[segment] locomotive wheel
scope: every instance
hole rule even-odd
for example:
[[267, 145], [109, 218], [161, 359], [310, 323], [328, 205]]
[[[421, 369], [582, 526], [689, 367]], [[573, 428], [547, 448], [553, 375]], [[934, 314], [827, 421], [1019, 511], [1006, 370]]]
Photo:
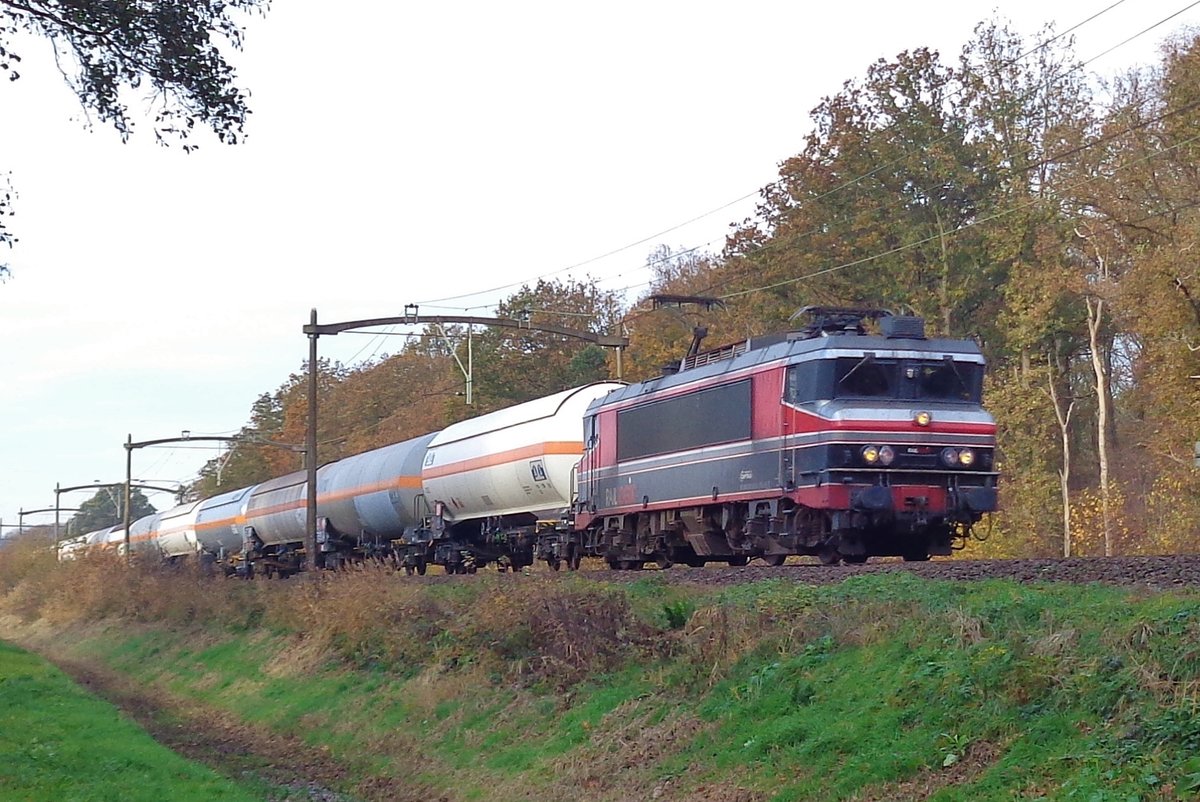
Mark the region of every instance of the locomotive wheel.
[[414, 566], [406, 564], [404, 567], [405, 575], [409, 576], [413, 575], [414, 571]]
[[930, 559], [930, 555], [925, 552], [917, 551], [915, 552], [909, 552], [902, 555], [903, 561], [908, 562], [927, 561]]
[[783, 565], [787, 555], [777, 554], [770, 554], [762, 557], [763, 562], [767, 565], [773, 567], [777, 567]]
[[749, 561], [749, 557], [745, 556], [736, 556], [728, 558], [728, 563], [730, 566], [739, 567], [747, 565]]
[[862, 564], [867, 563], [868, 555], [864, 554], [853, 554], [849, 555], [842, 555], [843, 560], [848, 564]]
[[842, 555], [835, 549], [830, 548], [828, 549], [822, 549], [817, 555], [821, 564], [826, 565], [838, 565], [842, 560]]
[[664, 555], [657, 557], [656, 562], [657, 565], [660, 570], [665, 570], [670, 568], [673, 564], [670, 558]]

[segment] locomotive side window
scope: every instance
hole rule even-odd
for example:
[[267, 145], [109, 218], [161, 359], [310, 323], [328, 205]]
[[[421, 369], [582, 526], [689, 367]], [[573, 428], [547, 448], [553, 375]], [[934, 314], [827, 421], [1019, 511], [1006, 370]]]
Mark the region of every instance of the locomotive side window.
[[749, 438], [751, 434], [751, 384], [749, 379], [635, 407], [618, 412], [617, 439], [617, 458], [621, 461], [659, 454], [663, 454]]
[[786, 374], [784, 396], [784, 402], [791, 404], [796, 404], [830, 398], [832, 394], [831, 389], [831, 364], [827, 361], [807, 361], [789, 367]]

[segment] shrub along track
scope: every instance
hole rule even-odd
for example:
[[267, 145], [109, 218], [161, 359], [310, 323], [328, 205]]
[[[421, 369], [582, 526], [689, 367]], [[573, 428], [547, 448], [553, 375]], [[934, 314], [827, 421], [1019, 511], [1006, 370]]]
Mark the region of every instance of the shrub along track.
[[[179, 753], [233, 777], [253, 775], [280, 789], [275, 799], [332, 801], [349, 799], [329, 789], [353, 785], [351, 778], [364, 773], [300, 742], [240, 721], [235, 717], [181, 701], [167, 693], [140, 685], [101, 667], [64, 660], [45, 644], [40, 649], [78, 682], [120, 708], [160, 742]], [[773, 579], [809, 584], [829, 584], [865, 574], [904, 572], [932, 580], [969, 581], [1004, 579], [1019, 582], [1098, 583], [1159, 589], [1200, 586], [1200, 555], [1142, 557], [996, 560], [953, 560], [921, 562], [879, 561], [862, 565], [829, 566], [810, 564], [732, 568], [714, 566], [704, 569], [673, 568], [665, 571], [586, 571], [590, 580], [625, 582], [656, 576], [661, 582], [723, 586]], [[354, 800], [436, 800], [440, 797], [429, 788], [413, 784], [412, 778], [391, 781], [377, 777], [351, 788]], [[471, 576], [397, 577], [397, 581], [426, 583], [471, 582]], [[513, 582], [557, 582], [568, 575], [536, 570], [531, 576], [513, 575]]]

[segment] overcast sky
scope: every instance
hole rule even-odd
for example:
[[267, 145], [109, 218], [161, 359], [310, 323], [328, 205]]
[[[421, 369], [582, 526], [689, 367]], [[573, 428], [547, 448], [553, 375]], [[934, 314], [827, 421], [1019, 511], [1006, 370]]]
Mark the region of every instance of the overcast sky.
[[[646, 256], [655, 245], [718, 248], [729, 223], [751, 214], [756, 190], [776, 178], [778, 163], [801, 150], [812, 107], [878, 58], [929, 45], [952, 62], [978, 22], [997, 12], [1034, 45], [1045, 22], [1064, 30], [1113, 5], [1114, 0], [1012, 0], [996, 3], [865, 0], [852, 4], [742, 0], [731, 2], [403, 2], [277, 0], [266, 18], [252, 20], [238, 69], [253, 109], [245, 144], [229, 148], [207, 139], [194, 154], [156, 147], [147, 121], [126, 145], [109, 129], [84, 130], [77, 101], [61, 80], [44, 41], [27, 43], [19, 81], [0, 86], [0, 172], [10, 169], [19, 197], [11, 225], [21, 242], [5, 255], [14, 273], [0, 288], [0, 516], [8, 533], [20, 510], [54, 506], [53, 487], [124, 480], [124, 442], [197, 434], [231, 434], [247, 421], [252, 402], [300, 369], [308, 350], [301, 328], [315, 306], [323, 323], [395, 315], [414, 302], [427, 314], [490, 314], [489, 304], [540, 276], [598, 278], [604, 287], [643, 289]], [[1076, 53], [1085, 61], [1189, 5], [1191, 0], [1126, 0], [1076, 32]], [[136, 450], [134, 477], [161, 482], [187, 482], [215, 451], [198, 445]], [[1101, 77], [1154, 62], [1162, 38], [1200, 21], [1200, 4], [1088, 66]], [[346, 334], [320, 339], [321, 354], [349, 364], [400, 348], [401, 339]], [[78, 506], [90, 493], [63, 495], [62, 507]], [[25, 517], [27, 526], [54, 521], [44, 514]], [[169, 495], [150, 496], [160, 510], [172, 504]]]

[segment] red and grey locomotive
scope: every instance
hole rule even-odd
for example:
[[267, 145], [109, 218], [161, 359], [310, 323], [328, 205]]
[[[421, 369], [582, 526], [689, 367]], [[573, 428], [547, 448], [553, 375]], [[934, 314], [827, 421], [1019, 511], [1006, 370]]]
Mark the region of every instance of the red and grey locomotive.
[[824, 563], [861, 562], [879, 554], [919, 560], [950, 553], [985, 513], [997, 508], [997, 474], [994, 469], [995, 420], [980, 406], [985, 358], [972, 340], [925, 338], [923, 320], [874, 310], [812, 307], [802, 310], [811, 321], [801, 330], [690, 355], [660, 377], [618, 389], [592, 403], [585, 414], [585, 452], [580, 465], [574, 527], [583, 534], [585, 552], [605, 559], [614, 568], [639, 568], [646, 563], [702, 565], [709, 561], [743, 564], [755, 556], [777, 565], [790, 555], [815, 555]]

